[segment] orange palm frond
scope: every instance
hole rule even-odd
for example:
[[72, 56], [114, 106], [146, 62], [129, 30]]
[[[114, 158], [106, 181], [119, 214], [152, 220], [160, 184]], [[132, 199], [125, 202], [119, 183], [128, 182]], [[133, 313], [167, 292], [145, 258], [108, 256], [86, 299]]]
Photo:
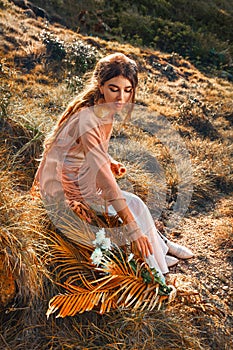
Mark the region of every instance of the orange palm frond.
[[[101, 263], [101, 267], [97, 267], [89, 262], [83, 262], [83, 272], [79, 269], [76, 271], [75, 276], [69, 278], [63, 286], [67, 290], [68, 294], [54, 296], [50, 301], [47, 316], [59, 310], [57, 317], [73, 316], [77, 313], [80, 313], [94, 309], [98, 311], [102, 314], [116, 308], [124, 308], [153, 310], [156, 306], [160, 309], [162, 302], [169, 299], [169, 288], [152, 279], [150, 283], [146, 283], [142, 272], [145, 268], [149, 269], [147, 265], [143, 262], [137, 262], [137, 268], [133, 269], [131, 263], [126, 258], [119, 247], [110, 252], [103, 259]], [[84, 273], [85, 269], [93, 272], [88, 275]]]
[[[109, 276], [109, 285], [99, 286], [93, 289], [87, 289], [76, 286], [71, 289], [75, 289], [75, 293], [72, 293], [64, 295], [57, 295], [50, 300], [49, 307], [47, 313], [47, 318], [51, 314], [59, 310], [57, 317], [73, 316], [77, 313], [80, 313], [91, 310], [95, 308], [102, 314], [109, 311], [112, 308], [131, 308], [135, 310], [140, 308], [143, 309], [152, 310], [156, 307], [160, 308], [163, 301], [168, 300], [168, 296], [162, 296], [158, 294], [158, 285], [151, 286], [139, 281], [135, 280], [135, 278], [131, 278], [125, 279], [124, 276]], [[111, 287], [111, 280], [114, 278], [115, 282]], [[150, 289], [150, 293], [146, 292]], [[144, 297], [147, 293], [147, 298]], [[63, 286], [65, 287], [70, 288], [67, 286]]]
[[74, 258], [79, 261], [85, 260], [89, 260], [90, 254], [91, 254], [93, 250], [93, 246], [86, 245], [77, 242], [75, 245], [70, 242], [66, 239], [62, 238], [62, 236], [61, 235], [54, 232], [52, 232], [49, 237], [49, 241], [50, 241], [49, 245], [51, 253], [53, 253], [53, 263], [57, 262], [61, 263], [67, 261], [71, 262], [70, 259]]
[[61, 280], [66, 279], [66, 281], [70, 283], [74, 283], [79, 277], [80, 273], [93, 278], [93, 274], [92, 269], [87, 265], [90, 265], [90, 255], [93, 251], [93, 247], [87, 246], [82, 245], [84, 244], [73, 244], [65, 239], [62, 238], [58, 233], [52, 232], [49, 237], [50, 243], [49, 242], [50, 253], [50, 257], [49, 255], [50, 262], [54, 267], [54, 271], [57, 275], [57, 279]]
[[90, 230], [90, 226], [84, 221], [79, 218], [76, 214], [71, 211], [72, 212], [66, 213], [66, 212], [60, 217], [59, 218], [56, 223], [56, 227], [62, 232], [72, 241], [76, 244], [86, 246], [84, 247], [92, 246], [92, 242], [95, 238], [95, 234]]
[[[80, 288], [80, 292], [77, 291], [75, 294], [59, 295], [52, 298], [49, 303], [49, 307], [47, 313], [46, 312], [47, 317], [58, 310], [60, 310], [56, 318], [61, 317], [63, 318], [67, 316], [73, 316], [78, 313], [82, 313], [86, 311], [91, 311], [101, 302], [101, 298], [104, 302], [104, 298], [106, 298], [108, 293], [104, 293], [100, 291], [99, 292], [84, 290]], [[113, 300], [110, 300], [101, 304], [105, 306], [101, 313], [103, 313], [107, 310], [110, 311], [110, 308], [116, 308], [116, 305]]]

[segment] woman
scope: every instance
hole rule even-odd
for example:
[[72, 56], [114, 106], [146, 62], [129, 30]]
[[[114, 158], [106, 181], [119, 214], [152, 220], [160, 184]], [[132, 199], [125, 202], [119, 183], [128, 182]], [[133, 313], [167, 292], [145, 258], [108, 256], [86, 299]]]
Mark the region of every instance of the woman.
[[135, 98], [135, 93], [138, 82], [138, 71], [136, 63], [123, 54], [115, 53], [102, 58], [95, 67], [89, 86], [68, 107], [59, 120], [51, 136], [47, 139], [41, 163], [37, 172], [35, 180], [39, 183], [41, 193], [44, 200], [48, 203], [54, 203], [58, 201], [64, 201], [85, 220], [89, 220], [88, 213], [88, 208], [100, 212], [107, 211], [109, 215], [117, 214], [126, 230], [128, 240], [133, 241], [150, 266], [156, 268], [161, 275], [168, 272], [168, 268], [179, 261], [175, 258], [167, 255], [168, 252], [182, 258], [188, 258], [193, 255], [190, 250], [164, 239], [158, 232], [148, 208], [140, 198], [133, 194], [120, 190], [113, 173], [114, 165], [117, 169], [121, 164], [114, 161], [108, 154], [108, 145], [112, 130], [114, 116], [120, 113], [125, 109], [130, 115]]

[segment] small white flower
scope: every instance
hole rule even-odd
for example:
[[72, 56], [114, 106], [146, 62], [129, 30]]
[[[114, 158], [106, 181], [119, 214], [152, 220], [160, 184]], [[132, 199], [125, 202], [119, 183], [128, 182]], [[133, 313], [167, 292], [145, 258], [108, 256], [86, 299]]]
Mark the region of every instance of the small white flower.
[[103, 241], [105, 238], [105, 233], [104, 229], [99, 230], [96, 234], [96, 238], [93, 242], [93, 243], [95, 246], [100, 245], [101, 245]]
[[93, 252], [91, 256], [91, 258], [94, 264], [98, 266], [101, 262], [103, 256], [102, 252], [100, 248], [96, 248]]
[[128, 257], [127, 262], [129, 262], [133, 259], [134, 255], [135, 254], [131, 253], [130, 254]]
[[111, 242], [110, 238], [106, 238], [102, 241], [101, 248], [105, 250], [110, 250], [111, 248]]

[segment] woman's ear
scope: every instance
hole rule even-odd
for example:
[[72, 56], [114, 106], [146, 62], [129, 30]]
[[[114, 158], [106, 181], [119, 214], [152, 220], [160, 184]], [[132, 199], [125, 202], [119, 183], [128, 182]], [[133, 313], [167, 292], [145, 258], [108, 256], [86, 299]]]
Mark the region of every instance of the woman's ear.
[[100, 94], [104, 95], [103, 94], [103, 86], [99, 85], [98, 87], [99, 87]]

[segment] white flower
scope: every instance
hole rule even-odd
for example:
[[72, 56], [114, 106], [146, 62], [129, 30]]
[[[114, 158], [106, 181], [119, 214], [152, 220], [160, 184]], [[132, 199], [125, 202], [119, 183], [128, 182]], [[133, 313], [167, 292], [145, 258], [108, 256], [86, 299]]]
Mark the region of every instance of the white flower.
[[101, 248], [105, 250], [110, 250], [111, 248], [111, 242], [110, 238], [104, 238], [106, 239], [102, 240]]
[[129, 262], [133, 259], [134, 255], [135, 254], [131, 253], [130, 254], [128, 257], [127, 262]]
[[101, 262], [103, 256], [102, 252], [100, 248], [96, 248], [93, 252], [91, 256], [91, 258], [94, 264], [98, 266]]
[[104, 228], [100, 230], [96, 233], [96, 238], [93, 242], [93, 243], [95, 246], [103, 244], [102, 243], [104, 239], [105, 241], [105, 233]]

